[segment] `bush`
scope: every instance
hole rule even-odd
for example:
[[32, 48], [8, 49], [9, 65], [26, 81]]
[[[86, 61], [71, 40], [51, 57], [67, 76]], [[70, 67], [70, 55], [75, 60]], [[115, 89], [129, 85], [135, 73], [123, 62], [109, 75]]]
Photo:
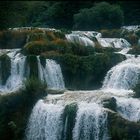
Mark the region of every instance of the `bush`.
[[19, 140], [23, 139], [25, 134], [25, 130], [27, 126], [28, 120], [33, 107], [38, 99], [42, 98], [47, 95], [46, 90], [45, 92], [46, 86], [47, 85], [45, 85], [39, 81], [38, 80], [38, 79], [31, 77], [33, 78], [28, 79], [25, 82], [25, 89], [21, 89], [21, 90], [15, 93], [12, 93], [5, 95], [0, 96], [0, 118], [0, 139], [5, 140]]
[[46, 49], [48, 42], [40, 40], [41, 41], [33, 41], [26, 44], [23, 49], [24, 53], [27, 54], [38, 55], [42, 52], [46, 51]]
[[99, 3], [98, 3], [93, 7], [89, 9], [81, 9], [79, 13], [74, 15], [74, 28], [76, 29], [93, 30], [97, 29], [112, 28], [120, 28], [122, 25], [124, 19], [123, 12], [119, 6], [117, 5], [110, 5], [109, 3], [105, 2], [101, 2]]
[[41, 82], [41, 81], [38, 80], [38, 78], [32, 77], [28, 79], [24, 82], [25, 87], [26, 88], [22, 91], [26, 99], [27, 102], [27, 99], [30, 103], [31, 100], [36, 100], [36, 98], [40, 98], [41, 96], [45, 94], [46, 91], [45, 90], [47, 87], [47, 82], [46, 84]]

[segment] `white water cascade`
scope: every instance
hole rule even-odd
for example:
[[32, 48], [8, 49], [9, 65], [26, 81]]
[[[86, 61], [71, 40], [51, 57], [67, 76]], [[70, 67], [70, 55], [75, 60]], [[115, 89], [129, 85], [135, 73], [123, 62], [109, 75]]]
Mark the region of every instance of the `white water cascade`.
[[[74, 140], [107, 140], [109, 139], [108, 135], [107, 124], [107, 112], [100, 103], [96, 102], [96, 93], [91, 93], [91, 95], [84, 91], [81, 93], [74, 91], [76, 92], [70, 93], [72, 92], [67, 92], [63, 94], [57, 95], [48, 95], [44, 101], [43, 100], [39, 100], [33, 109], [31, 114], [26, 132], [26, 139], [29, 140], [36, 140], [41, 139], [48, 140], [65, 140], [65, 137], [62, 136], [66, 136], [66, 133], [70, 133], [70, 132], [65, 131], [70, 129], [66, 129], [66, 127], [70, 126], [66, 124], [70, 123], [68, 120], [68, 116], [66, 117], [66, 121], [64, 124], [63, 116], [65, 109], [66, 106], [71, 104], [72, 103], [76, 103], [78, 107], [76, 112], [74, 127], [73, 127], [71, 132], [72, 136], [71, 139]], [[87, 99], [82, 96], [88, 97]], [[62, 130], [64, 134], [62, 135], [61, 136], [62, 132]], [[68, 113], [72, 113], [74, 112], [70, 112]], [[93, 100], [90, 99], [93, 98]]]
[[107, 139], [107, 112], [104, 111], [98, 104], [94, 103], [80, 103], [78, 107], [79, 108], [77, 112], [76, 121], [75, 126], [73, 130], [73, 140], [92, 140], [90, 139], [97, 140], [101, 139], [103, 140]]
[[25, 79], [24, 75], [25, 71], [25, 63], [26, 57], [19, 53], [18, 50], [14, 50], [9, 52], [6, 54], [10, 57], [11, 63], [11, 69], [9, 78], [7, 80], [5, 85], [0, 85], [0, 92], [4, 93], [7, 92], [12, 92], [17, 90], [23, 86], [23, 80]]
[[43, 100], [39, 100], [37, 104], [35, 106], [30, 117], [30, 118], [27, 130], [27, 139], [30, 140], [61, 140], [61, 135], [63, 123], [61, 119], [61, 116], [63, 112], [64, 108], [64, 107], [60, 105], [50, 104], [46, 104]]
[[65, 85], [64, 83], [63, 76], [62, 74], [60, 65], [55, 62], [54, 60], [46, 59], [46, 63], [45, 67], [42, 66], [40, 61], [39, 57], [37, 57], [38, 63], [39, 75], [39, 79], [42, 81], [47, 83], [48, 88], [53, 89], [65, 89]]
[[[11, 66], [9, 66], [10, 72], [10, 74], [4, 85], [2, 83], [1, 69], [0, 72], [0, 94], [6, 93], [10, 93], [15, 91], [23, 87], [23, 81], [26, 80], [27, 76], [28, 78], [30, 74], [30, 66], [27, 64], [26, 59], [27, 61], [26, 56], [25, 56], [20, 53], [20, 49], [14, 49], [9, 50], [11, 49], [7, 50], [0, 50], [0, 53], [1, 55], [6, 54], [10, 59]], [[65, 89], [65, 85], [64, 83], [62, 74], [60, 65], [58, 64], [53, 60], [46, 59], [46, 63], [45, 68], [41, 65], [39, 57], [37, 57], [38, 65], [38, 75], [40, 80], [47, 83], [48, 88], [55, 89]], [[0, 69], [1, 67], [1, 60], [0, 62]]]
[[139, 99], [129, 98], [124, 98], [116, 97], [117, 103], [117, 110], [122, 117], [128, 120], [133, 121], [135, 122], [140, 121], [140, 101]]
[[140, 74], [140, 57], [136, 57], [138, 58], [131, 58], [124, 61], [115, 66], [110, 70], [108, 72], [103, 83], [103, 88], [106, 89], [118, 89], [118, 90], [122, 89], [127, 90], [131, 89], [137, 84]]
[[101, 46], [106, 47], [120, 48], [129, 48], [131, 45], [128, 41], [122, 38], [97, 38], [98, 41]]
[[70, 34], [66, 34], [65, 36], [68, 41], [73, 43], [77, 43], [81, 45], [87, 46], [91, 46], [94, 47], [95, 45], [95, 44], [92, 39], [95, 37], [101, 37], [101, 33], [96, 32], [92, 31], [72, 31], [72, 33]]

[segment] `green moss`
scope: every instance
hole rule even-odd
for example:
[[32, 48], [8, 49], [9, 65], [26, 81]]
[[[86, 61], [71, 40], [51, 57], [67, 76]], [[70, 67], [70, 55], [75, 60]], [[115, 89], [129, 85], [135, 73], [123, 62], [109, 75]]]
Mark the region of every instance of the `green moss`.
[[29, 77], [36, 77], [37, 79], [38, 75], [38, 64], [37, 57], [34, 55], [28, 55], [26, 59], [27, 68], [29, 68]]
[[[74, 127], [75, 123], [76, 119], [75, 121], [77, 110], [78, 108], [76, 103], [71, 103], [73, 104], [70, 104], [66, 106], [64, 111], [63, 118], [64, 125], [62, 126], [64, 126], [62, 134], [62, 140], [72, 140], [72, 131]], [[65, 127], [66, 126], [68, 127]]]
[[0, 137], [1, 140], [21, 140], [24, 138], [25, 134], [25, 130], [27, 126], [28, 120], [33, 107], [37, 101], [38, 99], [42, 98], [47, 95], [46, 91], [46, 85], [43, 84], [35, 78], [30, 78], [32, 79], [28, 79], [25, 83], [25, 89], [23, 89], [15, 93], [12, 93], [0, 96]]
[[4, 85], [5, 84], [7, 80], [10, 75], [11, 71], [11, 61], [9, 57], [9, 55], [8, 57], [5, 53], [5, 55], [0, 56], [0, 70], [1, 84]]
[[96, 89], [101, 87], [102, 85], [102, 81], [103, 81], [106, 74], [109, 69], [118, 63], [124, 60], [125, 60], [125, 56], [121, 55], [122, 54], [108, 53], [98, 53], [100, 54], [95, 54], [87, 56], [80, 56], [69, 54], [60, 55], [54, 56], [48, 56], [47, 58], [53, 59], [57, 61], [61, 66], [62, 72], [65, 79], [65, 84], [68, 89]]
[[44, 56], [40, 56], [40, 58], [39, 56], [40, 62], [45, 69], [46, 63], [46, 58]]

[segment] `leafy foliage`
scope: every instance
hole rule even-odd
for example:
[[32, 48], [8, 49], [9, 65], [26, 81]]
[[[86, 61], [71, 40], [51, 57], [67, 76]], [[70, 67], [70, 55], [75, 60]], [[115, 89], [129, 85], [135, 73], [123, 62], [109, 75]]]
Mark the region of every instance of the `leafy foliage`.
[[45, 89], [46, 89], [46, 85], [42, 84], [38, 79], [31, 77], [33, 78], [28, 79], [25, 82], [25, 89], [22, 89], [19, 91], [18, 92], [0, 96], [0, 118], [1, 116], [0, 123], [0, 139], [5, 140], [9, 140], [7, 139], [14, 140], [20, 140], [24, 138], [24, 137], [26, 126], [28, 122], [29, 116], [32, 110], [32, 108], [38, 99], [39, 99], [47, 95]]
[[119, 28], [123, 23], [124, 18], [123, 13], [123, 12], [119, 6], [117, 5], [110, 5], [109, 3], [105, 2], [100, 2], [102, 3], [98, 3], [93, 7], [89, 9], [81, 9], [79, 13], [74, 15], [74, 24], [75, 22], [74, 28], [79, 29], [89, 30], [90, 29], [92, 30], [106, 28]]

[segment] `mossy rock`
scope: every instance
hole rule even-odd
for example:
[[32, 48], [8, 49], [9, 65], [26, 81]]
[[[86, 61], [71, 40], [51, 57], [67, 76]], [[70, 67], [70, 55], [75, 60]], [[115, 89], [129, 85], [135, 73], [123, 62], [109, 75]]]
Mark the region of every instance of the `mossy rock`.
[[11, 73], [11, 61], [8, 55], [4, 54], [5, 55], [0, 56], [0, 73], [1, 83], [3, 86], [6, 82]]
[[28, 55], [26, 59], [26, 67], [27, 65], [26, 69], [30, 68], [29, 69], [29, 77], [34, 77], [38, 78], [38, 64], [37, 57], [34, 55]]
[[103, 101], [103, 105], [104, 107], [114, 111], [116, 111], [116, 107], [117, 107], [116, 103], [116, 99], [113, 97], [110, 98]]
[[136, 122], [131, 122], [122, 118], [122, 117], [115, 113], [113, 113], [109, 112], [108, 115], [108, 127], [110, 136], [112, 140], [136, 140], [140, 139], [140, 123]]
[[[73, 135], [72, 131], [75, 125], [76, 119], [76, 115], [78, 107], [76, 103], [72, 103], [68, 105], [67, 104], [64, 110], [63, 116], [63, 120], [64, 124], [63, 123], [64, 128], [63, 126], [62, 136], [62, 140], [72, 140], [72, 135]], [[66, 126], [68, 127], [65, 127]]]

